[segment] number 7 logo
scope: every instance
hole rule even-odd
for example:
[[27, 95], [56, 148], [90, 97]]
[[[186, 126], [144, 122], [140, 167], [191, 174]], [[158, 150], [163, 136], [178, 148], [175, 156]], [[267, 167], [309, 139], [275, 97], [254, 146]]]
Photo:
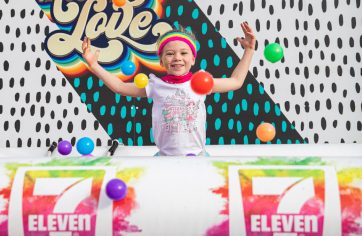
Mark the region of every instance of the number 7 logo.
[[321, 166], [229, 166], [229, 196], [230, 236], [243, 235], [296, 235], [300, 234], [309, 235], [341, 235], [341, 216], [338, 184], [334, 167]]
[[[13, 235], [20, 236], [28, 233], [58, 235], [60, 231], [62, 235], [72, 235], [72, 231], [96, 235], [112, 235], [112, 210], [113, 203], [106, 195], [104, 190], [107, 182], [115, 176], [115, 169], [112, 167], [73, 167], [22, 167], [17, 170], [12, 187], [9, 205], [9, 210], [8, 231], [10, 236]], [[81, 207], [76, 211], [84, 200], [93, 203], [86, 207]], [[94, 216], [95, 222], [91, 220]]]
[[311, 198], [315, 196], [313, 178], [309, 177], [304, 179], [300, 177], [252, 177], [252, 187], [253, 195], [275, 195], [281, 197], [279, 204], [277, 208], [277, 213], [283, 214], [288, 214], [292, 213], [296, 214], [300, 213], [302, 206]]

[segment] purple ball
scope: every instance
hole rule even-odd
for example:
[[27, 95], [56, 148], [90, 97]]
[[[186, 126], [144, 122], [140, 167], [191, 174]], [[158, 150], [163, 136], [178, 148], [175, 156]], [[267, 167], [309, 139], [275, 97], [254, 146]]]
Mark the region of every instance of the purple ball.
[[63, 155], [67, 155], [71, 153], [72, 149], [72, 147], [71, 143], [65, 140], [63, 140], [59, 142], [57, 148], [58, 148], [58, 152]]
[[121, 180], [116, 178], [109, 181], [106, 186], [106, 193], [109, 198], [113, 200], [120, 200], [124, 198], [126, 196], [127, 192], [127, 187], [125, 183]]
[[187, 156], [197, 156], [193, 153], [189, 153], [187, 154], [185, 155]]

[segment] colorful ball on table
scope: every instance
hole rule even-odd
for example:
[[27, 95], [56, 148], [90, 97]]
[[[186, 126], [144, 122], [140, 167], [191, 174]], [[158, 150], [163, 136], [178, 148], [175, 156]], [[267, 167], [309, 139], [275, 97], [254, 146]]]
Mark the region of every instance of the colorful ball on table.
[[83, 155], [87, 155], [91, 154], [94, 149], [94, 143], [91, 138], [86, 137], [84, 137], [78, 140], [76, 145], [77, 149], [78, 152]]
[[269, 123], [263, 123], [259, 125], [256, 130], [256, 136], [263, 142], [267, 142], [273, 140], [276, 134], [276, 133], [275, 129], [273, 125]]
[[114, 5], [115, 5], [119, 7], [121, 7], [125, 5], [126, 4], [126, 0], [113, 0]]
[[63, 155], [67, 155], [71, 153], [72, 149], [72, 146], [70, 142], [66, 140], [63, 140], [59, 142], [57, 146], [58, 152]]
[[283, 48], [277, 43], [271, 43], [266, 46], [264, 50], [264, 56], [269, 62], [274, 63], [282, 59], [284, 55], [283, 50]]
[[109, 198], [113, 200], [120, 200], [124, 198], [126, 196], [127, 192], [127, 185], [120, 179], [116, 178], [109, 181], [106, 186], [106, 193]]
[[148, 77], [147, 75], [143, 73], [141, 73], [137, 74], [134, 78], [134, 85], [135, 83], [136, 87], [141, 88], [145, 88], [147, 86], [148, 82]]
[[136, 65], [131, 61], [126, 61], [121, 64], [121, 70], [124, 75], [128, 76], [133, 74], [136, 70]]
[[201, 95], [209, 94], [212, 91], [214, 84], [213, 76], [209, 73], [205, 71], [201, 70], [192, 75], [191, 82], [191, 87], [194, 92]]

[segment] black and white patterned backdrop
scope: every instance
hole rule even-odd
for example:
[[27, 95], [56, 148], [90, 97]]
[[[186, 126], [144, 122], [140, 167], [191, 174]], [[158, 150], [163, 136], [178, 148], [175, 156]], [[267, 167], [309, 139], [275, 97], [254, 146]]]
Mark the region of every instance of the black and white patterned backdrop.
[[[303, 139], [309, 143], [362, 143], [362, 98], [361, 94], [362, 78], [361, 56], [362, 52], [362, 17], [360, 0], [328, 0], [316, 1], [272, 0], [218, 1], [214, 0], [204, 1], [194, 1], [208, 19], [226, 40], [237, 56], [242, 56], [242, 50], [234, 40], [235, 36], [241, 33], [239, 23], [245, 20], [254, 28], [258, 41], [257, 48], [250, 71], [275, 103], [279, 105], [281, 111], [292, 124]], [[0, 0], [0, 147], [43, 147], [60, 138], [75, 141], [78, 137], [87, 136], [97, 141], [97, 145], [103, 145], [110, 137], [94, 115], [88, 111], [86, 105], [68, 81], [57, 68], [44, 49], [43, 43], [47, 34], [57, 28], [42, 12], [35, 0], [22, 1], [8, 0]], [[279, 42], [284, 48], [284, 59], [278, 63], [272, 64], [263, 59], [263, 47], [269, 42]]]
[[[206, 13], [215, 26], [228, 41], [238, 55], [242, 55], [242, 51], [233, 40], [233, 36], [239, 29], [239, 21], [246, 20], [254, 27], [258, 39], [259, 49], [255, 56], [251, 71], [259, 82], [264, 84], [265, 89], [275, 102], [280, 104], [281, 110], [295, 126], [303, 138], [308, 138], [309, 143], [362, 143], [362, 65], [361, 61], [362, 51], [362, 14], [361, 1], [357, 0], [348, 1], [328, 0], [321, 1], [305, 0], [285, 0], [271, 1], [263, 0], [221, 1], [211, 0], [197, 2], [202, 10]], [[264, 60], [261, 48], [267, 41], [272, 42], [279, 42], [284, 48], [284, 62], [272, 64]]]
[[82, 102], [79, 96], [64, 78], [63, 74], [59, 71], [44, 49], [43, 43], [47, 33], [56, 29], [55, 25], [49, 21], [35, 1], [0, 0], [0, 30], [1, 34], [0, 45], [0, 124], [0, 147], [45, 147], [61, 138], [74, 141], [77, 137], [88, 136], [100, 141], [109, 139], [108, 135]]

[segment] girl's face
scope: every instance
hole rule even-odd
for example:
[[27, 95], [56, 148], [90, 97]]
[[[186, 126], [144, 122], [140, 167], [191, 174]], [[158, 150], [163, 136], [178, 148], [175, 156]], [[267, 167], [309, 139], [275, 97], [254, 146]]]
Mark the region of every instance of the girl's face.
[[185, 74], [189, 72], [191, 68], [195, 63], [195, 59], [189, 46], [185, 42], [179, 41], [171, 41], [165, 45], [162, 51], [160, 62], [161, 66], [165, 67], [167, 74], [180, 76]]

